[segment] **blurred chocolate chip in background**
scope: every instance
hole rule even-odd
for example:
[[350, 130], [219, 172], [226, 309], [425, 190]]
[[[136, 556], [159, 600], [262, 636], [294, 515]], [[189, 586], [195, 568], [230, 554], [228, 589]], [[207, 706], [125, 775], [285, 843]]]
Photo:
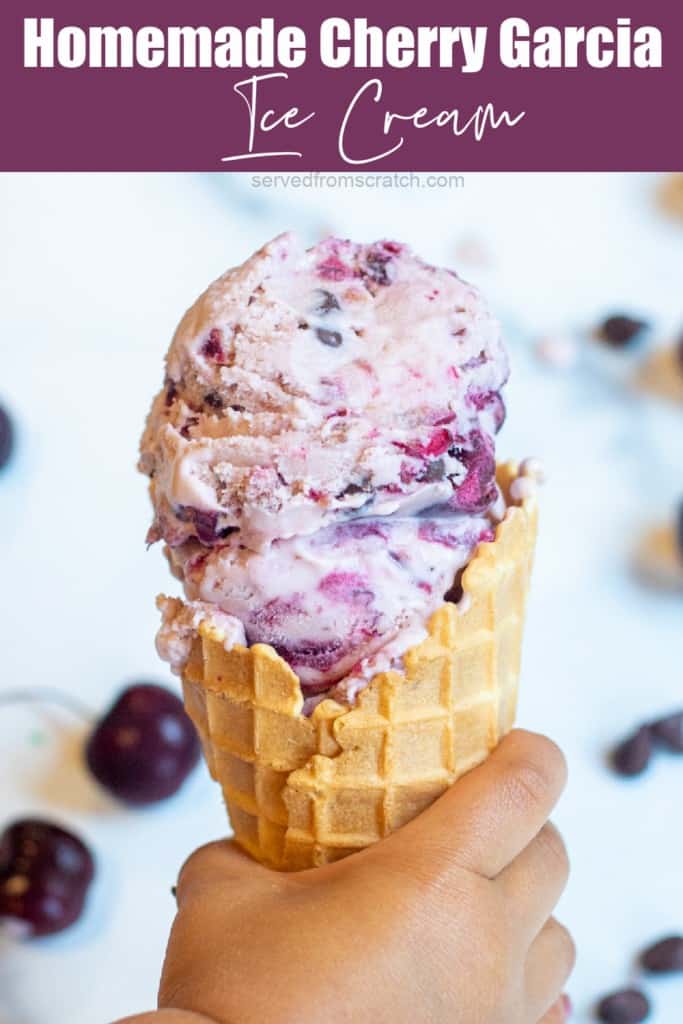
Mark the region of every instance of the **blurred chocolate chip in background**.
[[683, 711], [656, 720], [650, 725], [650, 729], [652, 737], [656, 742], [662, 745], [668, 750], [675, 753], [683, 753]]
[[677, 935], [665, 938], [650, 946], [641, 954], [640, 961], [643, 968], [650, 973], [659, 974], [683, 972], [683, 936]]
[[8, 463], [11, 456], [14, 445], [14, 430], [9, 416], [2, 406], [0, 406], [0, 470]]
[[614, 314], [603, 321], [599, 326], [596, 333], [599, 339], [609, 345], [616, 348], [624, 347], [634, 340], [648, 325], [646, 321], [636, 319], [624, 314]]
[[597, 1006], [596, 1012], [598, 1019], [608, 1024], [640, 1024], [648, 1018], [651, 1008], [648, 1000], [644, 994], [636, 989], [625, 989], [604, 997]]
[[625, 777], [634, 777], [641, 774], [648, 767], [652, 752], [652, 740], [649, 726], [643, 726], [612, 750], [610, 759], [612, 766], [617, 773]]

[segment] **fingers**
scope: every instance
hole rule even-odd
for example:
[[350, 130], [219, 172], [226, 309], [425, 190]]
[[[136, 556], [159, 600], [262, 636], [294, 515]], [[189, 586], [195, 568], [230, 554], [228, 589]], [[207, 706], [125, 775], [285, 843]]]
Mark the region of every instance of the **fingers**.
[[568, 930], [554, 918], [550, 918], [532, 944], [527, 957], [525, 980], [528, 1006], [533, 1013], [533, 1019], [542, 1019], [560, 998], [562, 992], [575, 964], [576, 954], [574, 943]]
[[562, 754], [554, 743], [539, 735], [517, 730], [507, 736], [484, 763], [464, 776], [429, 808], [381, 844], [385, 852], [401, 849], [419, 863], [421, 871], [438, 874], [460, 866], [489, 878], [497, 876], [534, 838], [547, 820], [565, 785], [566, 765]]
[[196, 850], [187, 860], [181, 869], [176, 888], [176, 897], [179, 908], [190, 894], [218, 886], [225, 887], [233, 883], [238, 883], [243, 886], [265, 876], [277, 877], [255, 861], [231, 840], [223, 840], [210, 843]]
[[497, 878], [495, 884], [506, 901], [510, 913], [518, 918], [519, 926], [524, 929], [529, 939], [535, 936], [550, 916], [566, 886], [569, 875], [569, 862], [565, 846], [560, 834], [552, 823], [547, 822], [527, 847]]

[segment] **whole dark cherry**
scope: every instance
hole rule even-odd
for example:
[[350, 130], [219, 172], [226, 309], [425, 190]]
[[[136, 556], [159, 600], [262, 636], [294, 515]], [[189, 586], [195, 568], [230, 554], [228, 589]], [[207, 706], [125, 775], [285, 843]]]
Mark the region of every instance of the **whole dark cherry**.
[[17, 820], [7, 828], [0, 839], [0, 919], [16, 925], [29, 936], [42, 936], [59, 932], [73, 924], [82, 912], [88, 888], [94, 876], [94, 862], [91, 854], [81, 839], [54, 823], [39, 819]]
[[87, 763], [92, 773], [102, 786], [123, 802], [133, 805], [145, 805], [165, 799], [177, 791], [198, 761], [200, 749], [196, 732], [183, 707], [182, 700], [160, 685], [140, 683], [124, 690], [97, 725], [87, 741], [85, 753]]

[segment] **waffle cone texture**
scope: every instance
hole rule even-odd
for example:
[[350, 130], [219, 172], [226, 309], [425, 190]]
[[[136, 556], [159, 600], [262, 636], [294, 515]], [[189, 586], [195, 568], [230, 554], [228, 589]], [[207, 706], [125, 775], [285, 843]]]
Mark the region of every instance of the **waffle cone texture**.
[[[525, 604], [533, 558], [537, 515], [534, 499], [510, 506], [493, 542], [480, 544], [462, 576], [464, 600], [459, 606], [445, 602], [430, 618], [427, 639], [405, 652], [402, 670], [375, 674], [352, 708], [325, 698], [309, 718], [302, 715], [303, 699], [298, 677], [272, 647], [262, 644], [224, 650], [221, 633], [207, 621], [202, 624], [183, 675], [185, 706], [198, 731], [211, 775], [221, 786], [236, 841], [257, 860], [279, 870], [299, 870], [334, 861], [379, 840], [417, 815], [461, 775], [482, 762], [513, 725], [516, 709]], [[517, 473], [515, 464], [499, 466], [498, 478], [504, 494]]]

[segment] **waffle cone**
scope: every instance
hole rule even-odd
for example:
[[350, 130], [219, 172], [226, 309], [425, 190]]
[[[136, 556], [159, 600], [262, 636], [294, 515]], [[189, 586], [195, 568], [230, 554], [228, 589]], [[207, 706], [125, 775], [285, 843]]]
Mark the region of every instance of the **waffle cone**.
[[[303, 698], [297, 676], [271, 646], [261, 644], [224, 650], [221, 633], [204, 621], [182, 678], [186, 708], [199, 733], [211, 775], [221, 785], [236, 841], [259, 861], [281, 870], [304, 869], [339, 859], [382, 838], [418, 814], [462, 774], [483, 761], [514, 723], [525, 605], [533, 556], [537, 513], [532, 499], [509, 507], [492, 543], [481, 544], [462, 576], [464, 602], [439, 606], [428, 624], [428, 638], [404, 654], [404, 671], [385, 671], [374, 676], [351, 709], [331, 699], [322, 700], [309, 718], [302, 715]], [[499, 466], [499, 482], [505, 494], [516, 473], [516, 465]]]

